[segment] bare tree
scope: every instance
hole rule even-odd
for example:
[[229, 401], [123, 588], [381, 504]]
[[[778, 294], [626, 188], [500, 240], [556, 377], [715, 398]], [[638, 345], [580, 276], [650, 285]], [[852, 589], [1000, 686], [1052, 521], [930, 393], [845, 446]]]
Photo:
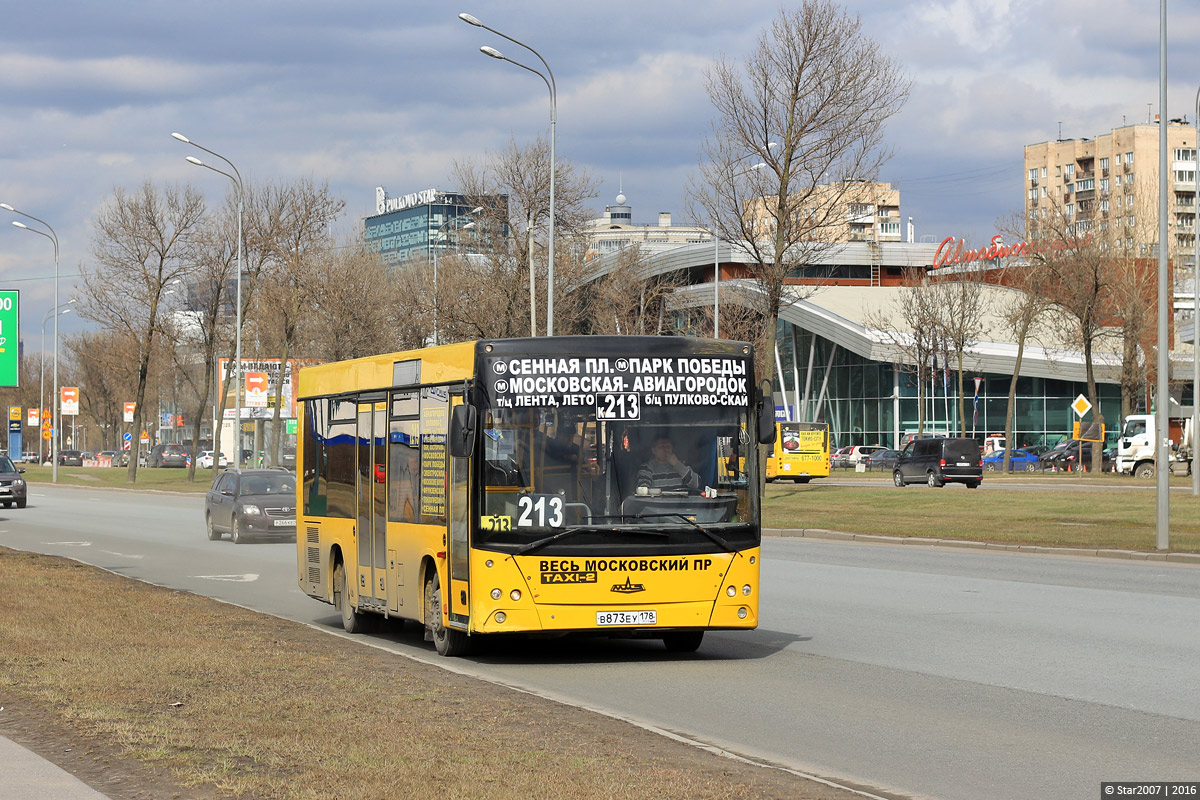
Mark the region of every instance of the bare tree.
[[756, 305], [765, 324], [765, 352], [759, 354], [766, 374], [772, 374], [777, 321], [783, 307], [812, 295], [816, 286], [795, 281], [837, 245], [820, 239], [819, 234], [844, 221], [848, 203], [861, 189], [861, 181], [872, 180], [890, 153], [883, 143], [884, 126], [907, 98], [908, 82], [876, 43], [862, 33], [860, 22], [829, 0], [804, 0], [798, 9], [782, 9], [768, 30], [760, 36], [756, 50], [741, 64], [720, 60], [707, 71], [706, 89], [718, 115], [702, 147], [699, 174], [689, 188], [695, 218], [704, 217], [723, 240], [741, 243], [747, 252], [749, 270], [759, 289]]
[[[118, 333], [129, 336], [138, 343], [135, 431], [140, 431], [143, 425], [147, 380], [157, 335], [162, 332], [162, 303], [165, 292], [174, 281], [189, 276], [195, 267], [192, 241], [206, 213], [203, 197], [190, 187], [169, 186], [160, 190], [148, 181], [132, 194], [119, 187], [98, 213], [91, 250], [96, 265], [81, 269], [84, 289], [79, 307], [80, 315]], [[136, 482], [137, 460], [135, 451], [131, 455], [128, 476], [130, 482]]]
[[[191, 389], [195, 400], [192, 424], [192, 457], [188, 469], [188, 480], [194, 482], [200, 448], [202, 422], [208, 417], [218, 356], [230, 336], [230, 308], [237, 301], [231, 296], [230, 285], [236, 280], [237, 258], [236, 241], [229, 239], [227, 232], [236, 226], [236, 206], [229, 201], [216, 218], [210, 217], [198, 231], [194, 241], [196, 269], [189, 283], [177, 284], [176, 297], [181, 299], [172, 318], [172, 325], [176, 371]], [[214, 464], [219, 463], [220, 443], [220, 418], [214, 430]], [[199, 374], [188, 368], [193, 360], [202, 365]]]
[[272, 463], [279, 464], [281, 441], [280, 429], [283, 383], [310, 307], [317, 303], [326, 286], [322, 273], [333, 249], [331, 226], [340, 216], [345, 206], [343, 199], [332, 197], [327, 183], [317, 184], [311, 179], [302, 179], [293, 183], [267, 186], [262, 193], [264, 210], [263, 226], [264, 246], [269, 255], [258, 290], [257, 316], [260, 336], [274, 343], [280, 354], [280, 379], [276, 382], [271, 423]]
[[[550, 153], [547, 141], [540, 138], [523, 147], [511, 139], [504, 151], [486, 153], [482, 159], [455, 162], [451, 176], [470, 205], [482, 207], [473, 229], [454, 234], [471, 240], [487, 265], [473, 263], [462, 268], [489, 281], [474, 287], [452, 286], [458, 300], [479, 300], [483, 294], [497, 293], [507, 301], [505, 328], [512, 328], [527, 320], [529, 336], [546, 329], [536, 323], [537, 309], [546, 307], [546, 224], [549, 218]], [[568, 243], [580, 237], [592, 213], [584, 204], [596, 195], [596, 182], [584, 169], [557, 156], [555, 183], [555, 220], [556, 242]], [[572, 327], [574, 306], [569, 296], [577, 284], [581, 269], [581, 248], [557, 245], [555, 256], [555, 332], [563, 321], [565, 329]], [[448, 333], [452, 333], [455, 322], [464, 322], [468, 330], [477, 326], [478, 320], [446, 320]], [[439, 330], [445, 313], [453, 312], [445, 303], [439, 303]], [[439, 294], [448, 282], [438, 280]], [[513, 332], [493, 335], [517, 335]]]
[[931, 282], [926, 274], [909, 275], [896, 301], [889, 307], [868, 310], [864, 318], [864, 323], [899, 353], [900, 357], [894, 363], [897, 369], [914, 375], [917, 384], [918, 416], [918, 436], [923, 436], [926, 429], [926, 381], [931, 375], [932, 363], [943, 341], [938, 322], [939, 315]]
[[953, 356], [956, 361], [958, 412], [961, 436], [967, 437], [965, 406], [963, 363], [966, 352], [976, 344], [983, 331], [984, 309], [983, 284], [964, 274], [936, 278], [931, 284], [932, 304], [935, 315], [935, 326], [947, 348], [946, 357]]

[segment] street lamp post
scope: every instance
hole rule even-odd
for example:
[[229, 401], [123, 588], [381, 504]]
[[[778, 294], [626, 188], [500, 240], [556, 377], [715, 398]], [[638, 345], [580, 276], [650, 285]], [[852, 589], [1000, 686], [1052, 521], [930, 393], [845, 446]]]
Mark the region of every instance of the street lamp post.
[[[51, 441], [52, 482], [57, 484], [58, 472], [58, 443], [60, 435], [59, 420], [60, 405], [58, 401], [59, 388], [58, 383], [58, 314], [54, 314], [55, 321], [53, 334], [54, 342], [53, 391], [54, 395], [53, 416], [54, 420]], [[55, 269], [54, 308], [59, 308], [59, 243], [56, 234], [51, 226], [43, 220], [16, 209], [7, 203], [0, 203], [1, 208], [20, 215], [39, 223], [45, 227], [48, 232], [29, 227], [20, 221], [12, 221], [14, 226], [40, 235], [51, 240], [54, 248]]]
[[1195, 124], [1196, 138], [1194, 142], [1194, 163], [1193, 183], [1195, 187], [1194, 196], [1193, 236], [1194, 240], [1193, 293], [1193, 411], [1191, 445], [1192, 451], [1192, 460], [1191, 467], [1193, 496], [1200, 495], [1200, 455], [1198, 455], [1198, 433], [1200, 433], [1200, 342], [1198, 338], [1200, 334], [1200, 89], [1198, 87], [1195, 106], [1196, 112]]
[[[52, 315], [63, 315], [71, 312], [69, 305], [75, 303], [73, 298], [68, 303], [51, 310], [44, 316], [41, 328], [41, 351], [42, 355], [40, 372], [39, 401], [40, 406], [39, 415], [39, 423], [41, 420], [41, 411], [46, 408], [44, 390], [44, 364], [45, 342], [45, 327]], [[44, 463], [42, 439], [39, 434], [39, 463]]]
[[507, 57], [495, 49], [487, 46], [481, 47], [480, 51], [493, 58], [507, 62], [540, 76], [546, 84], [550, 94], [551, 109], [549, 216], [548, 244], [547, 313], [546, 335], [554, 336], [554, 287], [555, 205], [556, 143], [556, 85], [553, 74], [547, 62], [538, 52], [528, 45], [484, 24], [469, 13], [460, 13], [459, 18], [471, 25], [482, 28], [518, 45], [532, 53], [540, 60], [546, 71], [546, 75], [535, 69]]
[[[224, 161], [233, 171], [233, 175], [205, 163], [199, 159], [192, 156], [185, 157], [188, 162], [223, 175], [232, 181], [237, 191], [238, 199], [238, 230], [237, 234], [238, 264], [238, 272], [236, 282], [235, 337], [235, 466], [240, 468], [242, 464], [241, 428], [242, 424], [242, 299], [243, 243], [244, 187], [239, 171], [232, 161], [220, 154], [194, 142], [178, 132], [173, 132], [170, 136], [184, 143], [189, 144]], [[219, 459], [219, 453], [215, 457]]]

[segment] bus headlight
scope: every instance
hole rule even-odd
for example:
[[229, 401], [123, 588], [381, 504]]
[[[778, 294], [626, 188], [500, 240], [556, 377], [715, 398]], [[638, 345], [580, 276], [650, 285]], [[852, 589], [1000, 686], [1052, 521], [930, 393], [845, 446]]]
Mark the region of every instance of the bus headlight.
[[494, 588], [490, 593], [492, 600], [497, 600], [501, 599], [502, 595], [502, 591], [498, 588]]
[[742, 587], [742, 594], [746, 596], [750, 595], [752, 590], [750, 585], [748, 583]]
[[519, 602], [522, 596], [520, 590], [515, 589], [510, 592], [510, 599], [514, 602]]
[[726, 593], [730, 597], [736, 597], [736, 588], [731, 585], [727, 587]]
[[748, 610], [744, 607], [740, 607], [737, 612], [739, 619], [746, 619], [748, 615]]
[[505, 612], [500, 611], [495, 614], [495, 618], [496, 622], [501, 624], [505, 622], [507, 618]]

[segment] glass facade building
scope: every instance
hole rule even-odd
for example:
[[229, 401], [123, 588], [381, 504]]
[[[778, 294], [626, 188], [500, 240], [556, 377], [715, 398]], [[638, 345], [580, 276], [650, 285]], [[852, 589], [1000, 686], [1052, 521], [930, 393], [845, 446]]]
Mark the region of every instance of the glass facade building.
[[[443, 253], [458, 249], [462, 236], [461, 227], [471, 222], [473, 208], [462, 194], [430, 189], [397, 198], [390, 198], [380, 186], [377, 190], [377, 214], [364, 219], [364, 238], [367, 246], [380, 253], [385, 266], [392, 267], [417, 260], [423, 262], [432, 259], [435, 250]], [[507, 195], [485, 197], [484, 205], [500, 210], [493, 215], [501, 220], [506, 217]], [[483, 232], [476, 230], [470, 238], [473, 243]], [[508, 235], [506, 225], [500, 236]]]
[[[804, 421], [824, 420], [830, 424], [832, 442], [838, 447], [850, 445], [878, 445], [895, 448], [906, 434], [918, 432], [920, 394], [914, 369], [900, 365], [872, 360], [785, 321], [780, 321], [778, 331], [780, 376], [788, 417]], [[1075, 417], [1069, 405], [1079, 394], [1087, 395], [1086, 382], [1021, 375], [1017, 383], [1014, 439], [1016, 446], [1057, 443], [1069, 434]], [[979, 439], [1005, 430], [1011, 375], [971, 371], [964, 374], [966, 435]], [[937, 378], [924, 386], [925, 432], [956, 434], [959, 430], [957, 375], [953, 363], [948, 373], [940, 363]], [[1120, 387], [1115, 384], [1099, 383], [1097, 389], [1110, 434], [1115, 434], [1120, 416]], [[982, 377], [977, 404], [975, 400], [975, 377]], [[784, 402], [777, 387], [777, 409]]]

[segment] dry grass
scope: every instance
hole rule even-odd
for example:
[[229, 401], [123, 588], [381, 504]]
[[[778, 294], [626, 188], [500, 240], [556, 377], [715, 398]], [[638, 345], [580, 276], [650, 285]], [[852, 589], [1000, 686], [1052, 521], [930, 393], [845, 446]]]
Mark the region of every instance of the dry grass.
[[0, 549], [0, 694], [24, 696], [69, 722], [71, 727], [127, 756], [171, 770], [184, 785], [207, 786], [215, 797], [297, 799], [403, 796], [434, 791], [441, 797], [500, 798], [820, 798], [849, 797], [775, 770], [757, 768], [691, 748], [612, 719], [473, 680], [290, 623], [186, 593], [146, 585], [67, 560]]
[[[998, 477], [985, 474], [984, 484], [1013, 485], [1013, 491], [968, 490], [955, 484], [939, 490], [925, 487], [851, 486], [837, 483], [837, 479], [803, 485], [771, 484], [767, 489], [763, 507], [763, 525], [776, 528], [817, 528], [869, 534], [1076, 547], [1151, 551], [1155, 549], [1155, 494], [1151, 483], [1121, 476], [1079, 476], [1061, 475]], [[1176, 490], [1170, 494], [1170, 547], [1174, 552], [1200, 552], [1200, 498]], [[1078, 485], [1095, 485], [1100, 491], [1081, 490]], [[1016, 489], [1018, 483], [1039, 488]], [[1183, 487], [1177, 478], [1171, 485]]]

